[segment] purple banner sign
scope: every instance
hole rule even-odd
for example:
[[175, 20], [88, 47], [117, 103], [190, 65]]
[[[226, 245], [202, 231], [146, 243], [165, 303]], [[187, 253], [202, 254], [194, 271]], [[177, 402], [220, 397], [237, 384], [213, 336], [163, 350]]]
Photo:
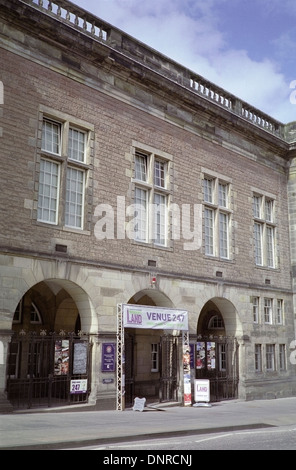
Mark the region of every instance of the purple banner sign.
[[102, 346], [102, 372], [114, 372], [115, 370], [115, 364], [116, 344], [114, 343], [103, 343]]

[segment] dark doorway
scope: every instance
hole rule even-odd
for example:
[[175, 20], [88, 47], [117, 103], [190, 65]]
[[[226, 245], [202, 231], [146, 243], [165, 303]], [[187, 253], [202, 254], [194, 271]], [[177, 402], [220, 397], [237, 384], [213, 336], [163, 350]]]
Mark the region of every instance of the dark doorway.
[[198, 323], [196, 343], [194, 345], [194, 359], [195, 375], [196, 379], [210, 379], [210, 399], [214, 402], [229, 399], [235, 399], [238, 395], [239, 371], [239, 354], [238, 343], [235, 337], [227, 335], [223, 315], [217, 306], [217, 303], [212, 300], [207, 302], [201, 312]]
[[200, 336], [194, 346], [194, 358], [196, 373], [195, 372], [196, 379], [209, 379], [210, 383], [210, 401], [215, 402], [223, 400], [234, 399], [238, 397], [238, 384], [239, 380], [238, 357], [238, 344], [235, 338], [230, 338], [223, 336], [218, 337], [214, 336]]

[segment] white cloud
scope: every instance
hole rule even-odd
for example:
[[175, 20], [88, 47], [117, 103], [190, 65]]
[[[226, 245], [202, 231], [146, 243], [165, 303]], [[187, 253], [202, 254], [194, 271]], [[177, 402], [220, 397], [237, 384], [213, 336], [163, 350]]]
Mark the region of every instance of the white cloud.
[[[280, 70], [274, 58], [257, 61], [251, 59], [249, 54], [246, 50], [236, 49], [234, 44], [227, 44], [226, 40], [227, 34], [221, 28], [221, 22], [219, 16], [222, 4], [230, 0], [150, 0], [146, 2], [138, 0], [76, 0], [77, 4], [132, 36], [209, 80], [275, 118], [284, 122], [296, 120], [296, 106], [291, 105], [289, 98], [290, 91], [289, 83]], [[270, 10], [278, 8], [279, 4], [275, 0], [269, 3], [262, 0], [261, 9], [265, 4]], [[283, 5], [288, 10], [291, 6], [290, 0], [283, 0]]]

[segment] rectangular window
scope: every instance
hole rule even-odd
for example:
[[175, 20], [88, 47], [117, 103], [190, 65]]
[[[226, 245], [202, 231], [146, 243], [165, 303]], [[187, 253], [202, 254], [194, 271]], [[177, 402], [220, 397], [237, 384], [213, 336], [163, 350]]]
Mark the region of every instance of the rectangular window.
[[134, 197], [135, 208], [134, 209], [134, 234], [133, 238], [137, 241], [148, 243], [153, 243], [159, 246], [167, 246], [168, 242], [168, 205], [169, 201], [168, 178], [167, 179], [169, 165], [169, 161], [161, 158], [155, 154], [136, 150], [134, 164], [134, 182], [135, 186]]
[[262, 197], [254, 195], [253, 198], [253, 214], [254, 218], [261, 218], [261, 213], [262, 201]]
[[136, 216], [136, 226], [134, 227], [135, 239], [140, 241], [147, 242], [147, 191], [143, 189], [135, 187], [135, 194]]
[[262, 345], [260, 344], [255, 344], [255, 371], [258, 372], [262, 372]]
[[205, 253], [208, 255], [214, 255], [214, 211], [210, 209], [205, 208], [204, 219], [205, 241]]
[[265, 218], [267, 222], [273, 222], [273, 207], [274, 205], [272, 200], [270, 199], [265, 199]]
[[7, 373], [8, 377], [13, 378], [19, 378], [20, 368], [21, 346], [23, 345], [19, 342], [13, 342], [9, 343], [9, 349], [8, 362]]
[[254, 233], [255, 253], [255, 259], [256, 265], [261, 265], [263, 264], [262, 247], [262, 226], [259, 224], [255, 223], [254, 226]]
[[224, 343], [218, 345], [219, 357], [219, 371], [226, 371], [226, 344], [222, 344]]
[[276, 370], [275, 365], [275, 345], [273, 344], [267, 344], [266, 347], [266, 370], [269, 371], [274, 371]]
[[205, 178], [204, 181], [204, 201], [208, 203], [213, 203], [213, 179]]
[[282, 299], [278, 299], [277, 302], [276, 319], [276, 323], [280, 325], [281, 324], [283, 324], [283, 301]]
[[272, 305], [273, 303], [271, 298], [264, 298], [264, 322], [267, 324], [272, 324]]
[[146, 182], [147, 180], [147, 155], [143, 155], [138, 152], [135, 156], [135, 179]]
[[40, 221], [52, 224], [57, 224], [58, 208], [59, 189], [60, 169], [60, 164], [50, 161], [41, 158], [40, 162], [39, 185], [38, 205], [38, 209], [37, 216]]
[[43, 151], [59, 155], [61, 154], [61, 124], [57, 123], [44, 119], [43, 123], [42, 132], [42, 149]]
[[276, 226], [274, 222], [274, 200], [262, 195], [253, 194], [253, 206], [254, 228], [254, 244], [255, 262], [257, 266], [265, 266], [271, 268], [276, 268], [276, 257], [275, 253], [276, 239], [275, 241]]
[[286, 370], [286, 345], [284, 344], [279, 344], [279, 369], [282, 371]]
[[274, 267], [275, 263], [274, 248], [275, 248], [274, 243], [274, 228], [267, 226], [266, 229], [266, 240], [267, 260], [267, 266], [270, 267]]
[[230, 242], [230, 231], [231, 211], [229, 205], [229, 198], [230, 184], [223, 181], [215, 177], [205, 176], [203, 180], [204, 202], [204, 232], [205, 254], [211, 256], [216, 256], [225, 259], [230, 259], [230, 254], [229, 244]]
[[78, 130], [70, 128], [69, 131], [69, 137], [68, 141], [69, 145], [69, 158], [72, 160], [79, 162], [85, 163], [85, 154], [86, 140], [86, 136], [85, 132]]
[[228, 207], [227, 200], [227, 195], [228, 189], [227, 185], [219, 182], [219, 184], [218, 189], [219, 187], [218, 196], [218, 202], [219, 206], [224, 207]]
[[154, 195], [154, 228], [155, 232], [154, 235], [155, 239], [155, 243], [162, 245], [166, 245], [166, 225], [167, 227], [166, 221], [167, 211], [166, 196], [156, 193]]
[[151, 372], [158, 372], [159, 370], [159, 344], [155, 343], [154, 343], [152, 344], [151, 345]]
[[219, 215], [219, 235], [220, 239], [219, 240], [220, 252], [220, 256], [223, 258], [228, 258], [228, 215], [220, 212]]
[[69, 227], [78, 228], [83, 228], [83, 219], [84, 197], [84, 171], [79, 170], [74, 168], [68, 167], [67, 172], [66, 196], [65, 217], [65, 225]]
[[67, 227], [77, 229], [84, 229], [84, 218], [86, 202], [86, 190], [87, 176], [90, 169], [90, 154], [88, 142], [90, 134], [90, 129], [79, 129], [73, 126], [68, 120], [55, 121], [44, 117], [42, 123], [42, 133], [39, 178], [37, 213], [37, 220], [41, 222], [56, 225], [64, 225]]
[[259, 323], [259, 297], [253, 297], [253, 322], [255, 323]]
[[165, 188], [165, 163], [161, 161], [155, 160], [154, 169], [154, 176], [155, 186], [162, 187], [160, 188]]

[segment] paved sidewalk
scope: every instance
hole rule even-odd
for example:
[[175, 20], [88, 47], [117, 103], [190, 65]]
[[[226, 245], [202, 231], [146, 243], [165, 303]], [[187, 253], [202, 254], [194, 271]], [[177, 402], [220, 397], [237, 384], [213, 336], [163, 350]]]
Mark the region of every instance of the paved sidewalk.
[[143, 412], [130, 410], [122, 411], [89, 411], [84, 407], [79, 410], [78, 406], [61, 410], [55, 409], [30, 412], [18, 412], [0, 415], [0, 450], [8, 450], [39, 449], [43, 450], [81, 447], [89, 445], [99, 445], [116, 442], [164, 436], [171, 436], [207, 433], [239, 429], [247, 429], [296, 424], [296, 397], [278, 399], [254, 401], [247, 402], [236, 400], [214, 403], [211, 407], [152, 406], [146, 407]]

